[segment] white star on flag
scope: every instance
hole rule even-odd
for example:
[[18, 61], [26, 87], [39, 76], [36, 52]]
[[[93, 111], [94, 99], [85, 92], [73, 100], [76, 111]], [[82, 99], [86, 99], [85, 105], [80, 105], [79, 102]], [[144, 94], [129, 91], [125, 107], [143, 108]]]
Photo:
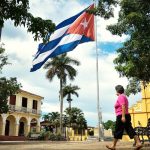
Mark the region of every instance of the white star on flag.
[[88, 27], [88, 22], [86, 21], [86, 17], [83, 22], [80, 24], [83, 25], [84, 29]]

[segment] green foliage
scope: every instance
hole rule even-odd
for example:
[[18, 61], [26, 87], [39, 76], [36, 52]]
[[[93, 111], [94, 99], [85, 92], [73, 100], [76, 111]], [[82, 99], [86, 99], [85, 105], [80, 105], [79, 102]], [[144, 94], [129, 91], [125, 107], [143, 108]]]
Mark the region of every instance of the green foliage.
[[[7, 104], [8, 98], [9, 96], [14, 94], [18, 91], [21, 86], [21, 85], [17, 83], [17, 79], [16, 78], [12, 78], [8, 79], [4, 77], [0, 77], [0, 114], [3, 113], [7, 113], [9, 109]], [[7, 56], [4, 55], [5, 50], [1, 45], [0, 50], [0, 73], [2, 73], [2, 69], [4, 65], [8, 64], [7, 60]]]
[[51, 133], [48, 131], [44, 132], [42, 132], [40, 133], [39, 140], [44, 140], [57, 141], [65, 141], [66, 139], [62, 136], [60, 135], [62, 134], [55, 134]]
[[65, 137], [60, 134], [52, 134], [51, 132], [49, 140], [54, 141], [65, 141], [67, 139], [63, 138]]
[[70, 94], [71, 97], [71, 93], [73, 95], [76, 95], [78, 97], [79, 96], [77, 92], [76, 91], [80, 89], [78, 86], [73, 86], [70, 84], [71, 85], [67, 85], [63, 87], [63, 97], [65, 97]]
[[4, 55], [5, 50], [6, 49], [2, 48], [2, 46], [0, 46], [0, 73], [3, 73], [1, 71], [3, 67], [3, 66], [8, 64], [7, 59], [8, 59], [7, 56]]
[[63, 84], [65, 85], [66, 84], [66, 80], [67, 76], [70, 80], [74, 80], [76, 75], [77, 75], [77, 71], [72, 67], [72, 65], [76, 65], [78, 66], [81, 64], [78, 61], [67, 56], [66, 52], [65, 54], [60, 55], [51, 59], [51, 61], [49, 61], [44, 65], [44, 69], [48, 69], [47, 73], [46, 74], [47, 79], [49, 79], [49, 81], [52, 81], [55, 76], [57, 76], [59, 80], [60, 79], [61, 79]]
[[111, 120], [107, 120], [109, 121], [103, 123], [103, 125], [106, 130], [111, 129], [112, 129], [113, 132], [115, 129], [115, 122]]
[[71, 126], [72, 128], [81, 129], [86, 129], [87, 127], [87, 122], [84, 116], [84, 114], [81, 109], [74, 107], [70, 108], [66, 108], [65, 111], [64, 111], [68, 119], [68, 126]]
[[15, 78], [10, 78], [9, 80], [4, 77], [1, 77], [0, 80], [0, 114], [3, 113], [7, 113], [8, 111], [8, 109], [7, 100], [10, 95], [16, 94], [16, 93], [19, 89], [21, 85], [17, 83], [17, 79]]
[[65, 85], [63, 88], [63, 97], [64, 97], [68, 96], [67, 97], [66, 101], [67, 100], [69, 104], [70, 109], [71, 107], [71, 102], [73, 99], [72, 100], [71, 95], [76, 95], [78, 97], [79, 96], [77, 92], [76, 91], [80, 89], [78, 86], [72, 86], [71, 84], [69, 85]]
[[49, 140], [51, 134], [50, 131], [41, 131], [38, 139], [41, 140]]
[[35, 17], [30, 13], [29, 12], [29, 0], [1, 0], [0, 7], [0, 27], [1, 29], [4, 25], [4, 21], [9, 19], [13, 21], [14, 22], [14, 26], [17, 26], [22, 25], [27, 27], [27, 31], [32, 33], [34, 36], [34, 40], [38, 40], [40, 38], [45, 39], [45, 35], [50, 32], [53, 32], [55, 28], [54, 22], [53, 24], [51, 20], [45, 20], [39, 17]]
[[125, 76], [129, 79], [136, 78], [138, 82], [141, 81], [149, 82], [150, 80], [150, 50], [150, 22], [149, 15], [150, 5], [150, 1], [145, 1], [135, 0], [129, 1], [131, 0], [122, 0], [120, 3], [121, 9], [119, 13], [119, 16], [118, 23], [114, 25], [109, 26], [108, 28], [113, 34], [120, 35], [125, 34], [129, 35], [130, 38], [125, 42], [124, 43], [123, 47], [117, 50], [118, 56], [114, 61], [116, 70], [120, 73], [120, 76]]
[[49, 120], [52, 125], [56, 127], [60, 126], [59, 125], [60, 116], [59, 112], [50, 112], [52, 113], [48, 113], [49, 117]]
[[[99, 2], [98, 6], [95, 10], [94, 14], [98, 15], [107, 19], [108, 18], [113, 16], [113, 8], [117, 3], [120, 7], [118, 22], [114, 25], [110, 25], [106, 28], [114, 35], [118, 35], [120, 36], [124, 34], [129, 36], [127, 37], [129, 37], [126, 42], [124, 42], [122, 47], [117, 50], [118, 55], [116, 59], [114, 60], [115, 68], [119, 73], [121, 77], [124, 76], [128, 78], [129, 79], [129, 83], [133, 84], [128, 86], [128, 90], [127, 93], [129, 94], [133, 93], [134, 94], [139, 91], [139, 86], [139, 82], [142, 81], [146, 83], [150, 82], [150, 28], [150, 1], [148, 0], [140, 1], [142, 0], [99, 0]], [[135, 85], [138, 85], [137, 87], [132, 85], [134, 84], [130, 80], [134, 80]], [[136, 78], [136, 82], [135, 84], [135, 80]]]
[[105, 19], [109, 19], [109, 18], [114, 16], [113, 12], [114, 10], [114, 6], [116, 6], [118, 2], [116, 1], [118, 0], [99, 0], [98, 3], [98, 5], [93, 10], [87, 11], [94, 14], [95, 15], [97, 15], [103, 17]]
[[141, 91], [141, 85], [140, 84], [142, 83], [138, 82], [140, 81], [135, 78], [131, 78], [130, 80], [129, 78], [129, 83], [126, 88], [125, 93], [128, 97], [130, 94], [135, 94]]

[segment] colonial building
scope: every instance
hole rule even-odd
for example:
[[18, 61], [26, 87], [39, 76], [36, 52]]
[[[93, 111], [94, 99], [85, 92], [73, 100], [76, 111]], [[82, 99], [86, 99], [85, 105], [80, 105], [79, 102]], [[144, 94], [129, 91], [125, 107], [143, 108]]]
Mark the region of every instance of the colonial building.
[[40, 96], [23, 90], [19, 90], [21, 91], [17, 94], [12, 96], [11, 95], [8, 101], [9, 108], [9, 112], [6, 114], [0, 114], [0, 135], [9, 136], [27, 136], [30, 131], [35, 132], [39, 132], [40, 130], [40, 121], [41, 109], [41, 105], [43, 97]]

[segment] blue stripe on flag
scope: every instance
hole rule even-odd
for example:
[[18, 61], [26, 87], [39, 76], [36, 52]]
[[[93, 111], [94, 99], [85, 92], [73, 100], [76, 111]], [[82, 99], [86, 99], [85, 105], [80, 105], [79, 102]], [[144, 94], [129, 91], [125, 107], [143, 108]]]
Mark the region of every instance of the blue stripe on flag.
[[74, 41], [76, 42], [71, 42], [71, 43], [60, 46], [51, 54], [44, 59], [45, 60], [41, 62], [34, 65], [33, 69], [32, 67], [30, 71], [32, 72], [35, 71], [41, 67], [50, 57], [54, 57], [61, 53], [64, 53], [64, 50], [63, 50], [65, 47], [65, 52], [70, 51], [72, 51], [77, 45], [79, 41]]
[[85, 9], [79, 13], [75, 15], [74, 16], [67, 19], [60, 23], [56, 26], [56, 30], [57, 30], [72, 23], [84, 12], [87, 8]]

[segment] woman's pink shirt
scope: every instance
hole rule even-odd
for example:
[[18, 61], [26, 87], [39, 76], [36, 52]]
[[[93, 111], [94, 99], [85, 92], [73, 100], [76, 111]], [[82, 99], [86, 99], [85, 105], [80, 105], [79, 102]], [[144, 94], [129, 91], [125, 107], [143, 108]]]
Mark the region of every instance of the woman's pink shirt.
[[122, 105], [125, 105], [126, 112], [124, 113], [126, 114], [130, 113], [128, 111], [128, 100], [126, 96], [123, 94], [121, 94], [119, 95], [114, 107], [115, 107], [115, 110], [116, 116], [121, 115], [122, 115]]

